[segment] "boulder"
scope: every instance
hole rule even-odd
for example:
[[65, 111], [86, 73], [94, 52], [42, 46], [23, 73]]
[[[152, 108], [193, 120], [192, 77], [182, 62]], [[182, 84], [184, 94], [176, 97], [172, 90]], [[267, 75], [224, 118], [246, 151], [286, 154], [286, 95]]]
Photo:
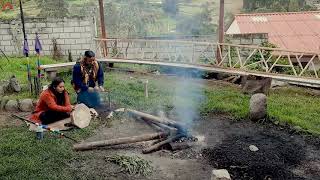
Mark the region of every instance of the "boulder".
[[211, 180], [231, 180], [231, 178], [229, 172], [225, 169], [215, 169], [212, 171]]
[[32, 99], [24, 99], [20, 101], [19, 104], [19, 109], [23, 112], [30, 112], [34, 110], [34, 105]]
[[259, 76], [248, 75], [250, 76], [243, 76], [241, 80], [242, 89], [243, 93], [250, 94], [254, 94], [259, 93], [268, 94], [269, 90], [271, 86], [272, 78], [268, 78]]
[[1, 110], [4, 110], [5, 108], [5, 106], [9, 100], [9, 97], [7, 96], [5, 96], [1, 98], [1, 105], [0, 106]]
[[5, 106], [5, 110], [7, 111], [11, 111], [14, 112], [19, 111], [19, 106], [17, 101], [15, 100], [9, 100]]
[[250, 151], [254, 152], [259, 151], [259, 148], [254, 145], [250, 145], [249, 147]]
[[264, 119], [267, 115], [267, 96], [265, 94], [259, 93], [253, 95], [250, 100], [250, 115], [249, 115], [251, 120], [254, 121], [261, 120], [259, 119]]
[[0, 84], [0, 96], [3, 96], [5, 93], [7, 86], [6, 86], [2, 84], [1, 86]]
[[283, 81], [273, 80], [272, 79], [271, 86], [273, 88], [280, 87], [284, 87], [289, 86], [289, 83]]
[[21, 91], [21, 87], [19, 82], [18, 81], [15, 76], [12, 76], [9, 81], [9, 84], [7, 88], [7, 91], [11, 93], [14, 92], [19, 92]]
[[33, 101], [33, 105], [35, 108], [39, 100], [38, 99], [34, 99]]

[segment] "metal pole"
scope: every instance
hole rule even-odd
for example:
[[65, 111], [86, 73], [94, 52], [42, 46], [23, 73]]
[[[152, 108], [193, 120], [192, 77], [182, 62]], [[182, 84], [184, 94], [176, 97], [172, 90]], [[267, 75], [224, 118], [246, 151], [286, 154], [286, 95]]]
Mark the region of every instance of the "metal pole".
[[22, 27], [23, 28], [22, 31], [23, 29], [24, 40], [27, 39], [25, 29], [24, 15], [23, 12], [22, 2], [23, 1], [19, 0], [20, 6], [20, 13], [21, 17]]
[[[101, 38], [104, 39], [106, 39], [107, 38], [106, 31], [105, 21], [104, 14], [103, 0], [99, 0], [99, 4], [100, 16], [101, 34]], [[103, 51], [105, 57], [106, 57], [108, 52], [107, 51], [107, 41], [105, 40], [103, 40], [103, 49], [104, 53]]]
[[[220, 5], [219, 22], [219, 43], [223, 43], [224, 41], [224, 0], [220, 0]], [[217, 62], [220, 63], [222, 59], [220, 53], [219, 48], [217, 48]], [[222, 46], [220, 46], [221, 52], [222, 54], [223, 48], [222, 50]]]

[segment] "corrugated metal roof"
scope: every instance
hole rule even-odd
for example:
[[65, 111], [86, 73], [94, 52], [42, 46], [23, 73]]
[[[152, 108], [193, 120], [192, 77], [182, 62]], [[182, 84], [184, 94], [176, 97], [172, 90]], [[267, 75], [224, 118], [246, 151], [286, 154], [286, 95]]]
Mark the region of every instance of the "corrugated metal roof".
[[283, 48], [292, 50], [309, 51], [320, 51], [320, 11], [314, 11], [310, 12], [305, 12], [283, 13], [267, 13], [245, 14], [239, 14], [235, 16], [235, 19], [225, 34], [242, 34], [263, 33], [267, 33], [269, 38], [269, 42], [276, 44], [279, 48]]

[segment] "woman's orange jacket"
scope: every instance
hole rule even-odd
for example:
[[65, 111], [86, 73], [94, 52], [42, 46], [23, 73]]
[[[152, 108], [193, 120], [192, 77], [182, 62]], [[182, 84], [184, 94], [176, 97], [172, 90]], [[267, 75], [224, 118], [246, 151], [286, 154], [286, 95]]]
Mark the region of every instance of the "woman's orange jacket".
[[39, 101], [37, 103], [35, 110], [29, 119], [36, 123], [41, 123], [41, 121], [39, 117], [41, 113], [49, 110], [53, 111], [64, 112], [70, 112], [72, 111], [72, 107], [71, 105], [69, 96], [67, 92], [65, 90], [65, 105], [63, 106], [58, 105], [57, 102], [56, 96], [48, 89], [41, 93]]

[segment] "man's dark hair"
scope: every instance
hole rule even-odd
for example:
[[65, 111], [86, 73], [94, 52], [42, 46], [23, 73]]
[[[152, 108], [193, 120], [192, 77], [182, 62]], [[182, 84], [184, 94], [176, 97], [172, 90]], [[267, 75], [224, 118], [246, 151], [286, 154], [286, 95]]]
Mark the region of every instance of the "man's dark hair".
[[85, 51], [84, 55], [85, 57], [90, 58], [95, 57], [95, 53], [93, 51], [89, 50], [90, 51]]

